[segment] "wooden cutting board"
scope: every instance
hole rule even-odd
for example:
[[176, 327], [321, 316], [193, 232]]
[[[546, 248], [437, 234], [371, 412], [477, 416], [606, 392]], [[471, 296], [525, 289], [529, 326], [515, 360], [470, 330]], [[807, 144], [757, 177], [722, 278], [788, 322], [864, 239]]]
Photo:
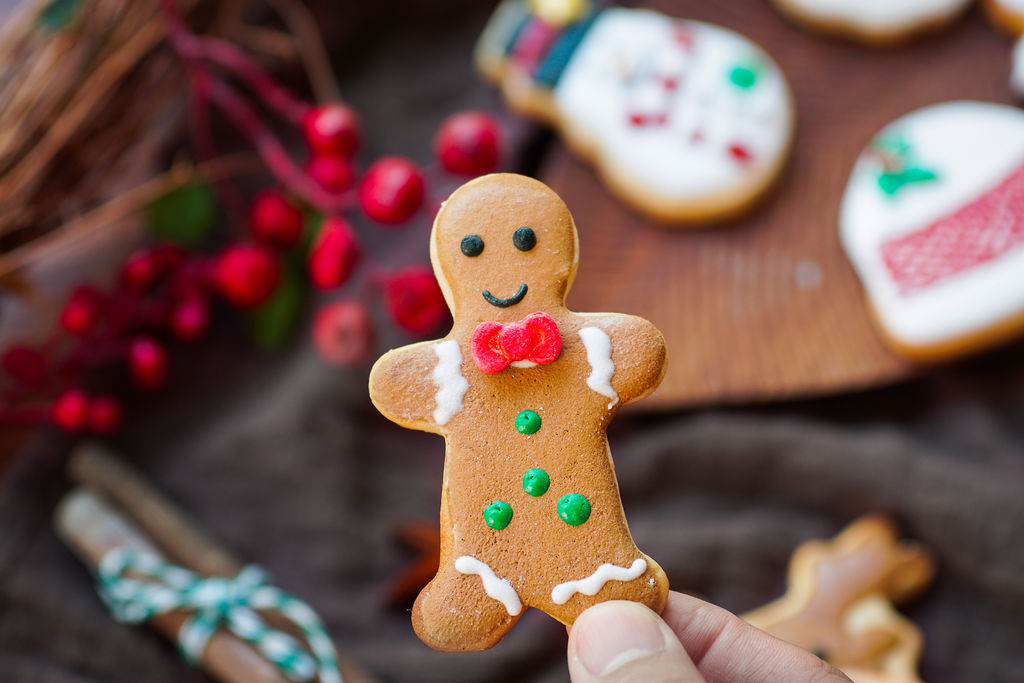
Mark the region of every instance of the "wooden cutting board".
[[839, 245], [837, 230], [838, 205], [852, 165], [864, 145], [888, 122], [920, 106], [953, 99], [973, 99], [1012, 103], [1008, 82], [1012, 41], [989, 25], [978, 7], [944, 32], [893, 49], [870, 48], [818, 36], [790, 23], [765, 0], [645, 2], [673, 16], [713, 22], [741, 32], [767, 49], [787, 75], [797, 103], [797, 130], [794, 156], [774, 191], [748, 216], [728, 224], [698, 229], [665, 230], [631, 211], [608, 193], [587, 162], [578, 161], [558, 142], [545, 159], [539, 175], [567, 201], [579, 227], [582, 248], [579, 275], [568, 300], [573, 310], [630, 312], [650, 319], [664, 332], [670, 349], [669, 367], [663, 384], [644, 405], [663, 408], [712, 403], [740, 403], [841, 392], [893, 382], [922, 371], [884, 348], [871, 320], [860, 283]]

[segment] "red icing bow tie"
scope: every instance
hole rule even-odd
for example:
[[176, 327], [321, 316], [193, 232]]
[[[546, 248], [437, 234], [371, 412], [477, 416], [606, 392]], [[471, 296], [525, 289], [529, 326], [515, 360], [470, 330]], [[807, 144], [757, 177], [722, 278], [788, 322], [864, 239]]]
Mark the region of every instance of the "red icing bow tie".
[[473, 332], [471, 343], [474, 360], [478, 368], [485, 373], [492, 374], [502, 371], [512, 362], [525, 361], [537, 364], [546, 364], [552, 362], [559, 356], [561, 349], [561, 335], [556, 322], [551, 316], [542, 312], [536, 312], [527, 316], [520, 321], [503, 324], [492, 321], [480, 323]]

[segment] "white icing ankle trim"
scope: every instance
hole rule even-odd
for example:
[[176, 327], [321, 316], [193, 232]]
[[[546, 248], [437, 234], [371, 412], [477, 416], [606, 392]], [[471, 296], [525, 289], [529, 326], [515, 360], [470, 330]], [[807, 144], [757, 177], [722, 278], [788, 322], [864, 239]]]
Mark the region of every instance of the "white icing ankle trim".
[[564, 604], [577, 592], [590, 596], [596, 595], [609, 580], [624, 581], [630, 581], [642, 575], [648, 566], [644, 558], [636, 558], [630, 567], [626, 568], [607, 563], [600, 565], [593, 574], [583, 579], [558, 584], [552, 589], [551, 596], [553, 602], [558, 605]]
[[438, 387], [435, 397], [437, 406], [433, 413], [433, 418], [438, 425], [445, 425], [452, 417], [463, 409], [463, 398], [470, 385], [461, 372], [462, 356], [458, 343], [454, 340], [446, 340], [435, 345], [434, 350], [439, 362], [432, 371], [432, 379]]
[[589, 388], [598, 393], [611, 398], [607, 408], [612, 408], [619, 400], [617, 393], [611, 385], [610, 381], [614, 373], [615, 367], [611, 357], [611, 341], [609, 335], [602, 329], [588, 326], [580, 329], [579, 334], [586, 350], [587, 360], [591, 368], [591, 372], [586, 381]]
[[457, 558], [454, 563], [455, 569], [463, 574], [475, 574], [480, 576], [485, 591], [488, 596], [502, 603], [510, 616], [517, 616], [522, 610], [522, 604], [517, 593], [508, 580], [499, 578], [487, 564], [469, 555]]

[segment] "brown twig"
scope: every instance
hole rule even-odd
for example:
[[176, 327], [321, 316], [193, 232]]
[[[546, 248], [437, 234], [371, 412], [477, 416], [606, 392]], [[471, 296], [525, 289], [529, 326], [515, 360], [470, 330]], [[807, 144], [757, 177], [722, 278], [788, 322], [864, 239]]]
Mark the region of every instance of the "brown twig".
[[316, 99], [321, 102], [341, 101], [341, 95], [337, 80], [332, 68], [330, 59], [315, 19], [305, 4], [296, 0], [266, 0], [288, 28], [304, 66]]

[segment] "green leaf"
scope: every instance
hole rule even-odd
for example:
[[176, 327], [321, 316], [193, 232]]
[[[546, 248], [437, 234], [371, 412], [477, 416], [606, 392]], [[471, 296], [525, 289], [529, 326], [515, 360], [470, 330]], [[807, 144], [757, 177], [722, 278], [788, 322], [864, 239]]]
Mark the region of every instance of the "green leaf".
[[43, 29], [50, 33], [57, 33], [70, 25], [77, 15], [81, 0], [51, 0], [40, 12], [38, 16], [38, 22]]
[[160, 240], [191, 247], [201, 244], [208, 236], [216, 218], [218, 205], [212, 189], [205, 183], [191, 183], [182, 186], [151, 202], [145, 209], [145, 218], [152, 233]]
[[305, 290], [304, 281], [294, 268], [285, 267], [282, 272], [282, 277], [270, 299], [264, 304], [247, 315], [247, 328], [251, 338], [260, 349], [268, 351], [279, 349], [290, 339], [300, 320], [305, 298]]

